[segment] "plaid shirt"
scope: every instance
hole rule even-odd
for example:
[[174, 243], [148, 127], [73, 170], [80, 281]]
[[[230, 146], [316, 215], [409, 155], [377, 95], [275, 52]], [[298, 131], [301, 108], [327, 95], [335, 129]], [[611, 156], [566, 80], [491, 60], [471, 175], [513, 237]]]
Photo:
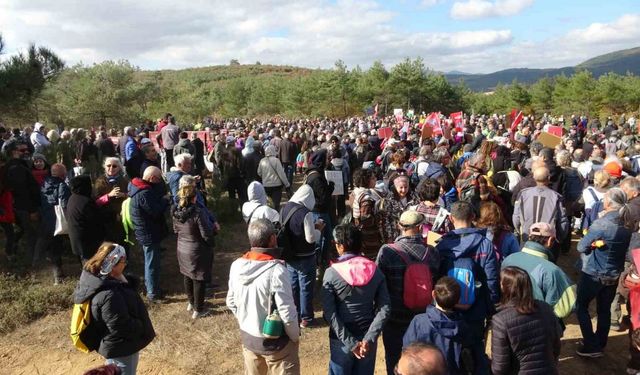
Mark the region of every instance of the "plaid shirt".
[[[425, 217], [424, 225], [425, 224], [432, 228], [434, 224], [438, 214], [441, 208], [441, 206], [437, 204], [427, 204], [422, 202], [415, 207], [416, 211], [423, 214]], [[452, 224], [448, 215], [447, 215], [440, 229], [434, 232], [439, 234], [443, 234], [448, 232], [454, 229]]]

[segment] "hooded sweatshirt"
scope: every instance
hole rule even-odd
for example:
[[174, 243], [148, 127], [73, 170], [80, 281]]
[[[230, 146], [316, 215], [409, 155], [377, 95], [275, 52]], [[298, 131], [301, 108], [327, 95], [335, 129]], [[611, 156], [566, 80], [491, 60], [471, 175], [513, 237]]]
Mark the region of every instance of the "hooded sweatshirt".
[[[281, 216], [282, 221], [286, 220], [289, 212], [297, 206], [303, 206], [303, 208], [295, 212], [291, 217], [287, 225], [291, 231], [293, 236], [292, 241], [293, 244], [301, 244], [299, 240], [303, 240], [307, 244], [312, 245], [319, 240], [321, 236], [321, 232], [315, 228], [315, 223], [313, 214], [311, 211], [315, 205], [315, 199], [313, 191], [309, 185], [301, 185], [300, 187], [282, 209]], [[299, 256], [310, 255], [306, 250], [296, 252]], [[296, 249], [309, 247], [303, 245], [297, 246]], [[315, 255], [315, 248], [313, 252]]]
[[[242, 345], [249, 350], [260, 355], [268, 355], [282, 350], [289, 341], [298, 342], [300, 334], [297, 311], [295, 306], [289, 273], [283, 261], [275, 259], [271, 254], [273, 249], [252, 248], [248, 253], [233, 262], [230, 269], [228, 290], [226, 304], [238, 321], [240, 325]], [[270, 306], [270, 300], [275, 302], [278, 311], [284, 325], [285, 334], [278, 339], [269, 339], [264, 337], [262, 333], [262, 327]]]
[[265, 157], [260, 162], [258, 166], [257, 174], [261, 177], [263, 185], [266, 187], [275, 187], [282, 186], [289, 187], [289, 182], [280, 161], [276, 158], [277, 153], [274, 146], [270, 145], [265, 150]]
[[348, 254], [341, 257], [325, 271], [321, 293], [324, 318], [330, 326], [330, 338], [338, 339], [350, 350], [354, 348], [359, 341], [365, 340], [371, 342], [376, 341], [391, 313], [390, 300], [384, 277], [374, 262], [366, 258], [352, 254]]
[[439, 348], [445, 357], [450, 375], [462, 374], [461, 363], [461, 354], [463, 345], [468, 339], [464, 333], [466, 325], [462, 319], [460, 313], [453, 311], [449, 312], [445, 312], [432, 305], [428, 305], [425, 313], [417, 315], [410, 324], [403, 338], [403, 348], [415, 342], [419, 342], [432, 344]]
[[34, 127], [34, 131], [30, 134], [30, 141], [34, 147], [35, 153], [43, 153], [45, 150], [51, 143], [42, 132], [45, 127], [42, 123], [37, 122]]
[[267, 205], [267, 198], [265, 190], [261, 183], [254, 181], [249, 184], [247, 191], [249, 201], [243, 204], [242, 211], [243, 218], [248, 224], [256, 219], [264, 218], [274, 223], [280, 223], [280, 214], [275, 210]]
[[[449, 232], [442, 237], [436, 247], [441, 259], [445, 260], [448, 259], [471, 258], [478, 267], [484, 271], [486, 278], [486, 285], [482, 285], [480, 289], [485, 288], [489, 288], [480, 291], [481, 295], [488, 296], [490, 301], [484, 298], [476, 298], [475, 302], [471, 308], [464, 313], [465, 319], [470, 320], [483, 320], [494, 307], [487, 304], [496, 304], [499, 300], [499, 267], [492, 243], [486, 236], [486, 229], [472, 228], [460, 228]], [[483, 279], [479, 275], [475, 275], [476, 280]]]

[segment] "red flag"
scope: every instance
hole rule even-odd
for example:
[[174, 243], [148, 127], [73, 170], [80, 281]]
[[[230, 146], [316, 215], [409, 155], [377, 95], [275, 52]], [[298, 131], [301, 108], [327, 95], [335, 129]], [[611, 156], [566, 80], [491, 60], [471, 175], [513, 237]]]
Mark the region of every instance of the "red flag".
[[509, 115], [509, 121], [512, 122], [513, 122], [517, 114], [517, 110], [514, 108]]
[[512, 138], [515, 134], [515, 130], [520, 123], [523, 119], [523, 115], [522, 111], [519, 111], [518, 113], [513, 120], [513, 121], [510, 128], [512, 134]]
[[453, 122], [456, 131], [460, 131], [462, 130], [463, 120], [463, 113], [461, 110], [460, 112], [450, 113], [450, 118]]
[[439, 113], [433, 112], [427, 116], [425, 123], [433, 128], [433, 133], [436, 134], [442, 134], [442, 129], [439, 116]]

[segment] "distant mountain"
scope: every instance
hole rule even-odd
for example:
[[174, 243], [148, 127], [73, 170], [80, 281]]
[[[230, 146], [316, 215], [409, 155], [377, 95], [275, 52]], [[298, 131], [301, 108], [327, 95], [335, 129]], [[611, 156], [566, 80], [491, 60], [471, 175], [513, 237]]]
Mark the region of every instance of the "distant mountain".
[[468, 73], [460, 71], [454, 70], [446, 73], [444, 74], [448, 75], [470, 75], [473, 73]]
[[466, 86], [475, 91], [490, 91], [496, 87], [499, 83], [506, 84], [510, 83], [515, 79], [521, 83], [530, 84], [546, 76], [551, 77], [562, 74], [569, 75], [573, 74], [577, 70], [586, 69], [592, 72], [595, 77], [611, 72], [622, 74], [629, 72], [640, 76], [640, 47], [630, 49], [622, 50], [598, 56], [590, 59], [573, 67], [566, 67], [554, 69], [536, 69], [520, 68], [508, 69], [486, 74], [467, 74], [456, 72], [452, 72], [445, 74], [446, 79], [450, 82], [455, 84], [463, 80]]

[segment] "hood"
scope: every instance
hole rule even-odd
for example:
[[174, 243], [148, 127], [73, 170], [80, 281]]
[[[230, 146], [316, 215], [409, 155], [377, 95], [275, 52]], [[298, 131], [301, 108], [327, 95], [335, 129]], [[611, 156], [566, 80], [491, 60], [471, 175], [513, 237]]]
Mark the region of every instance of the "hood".
[[145, 181], [140, 178], [134, 178], [129, 185], [129, 196], [132, 197], [139, 193], [140, 191], [147, 190], [151, 189], [152, 185]]
[[267, 205], [267, 198], [265, 190], [262, 184], [256, 181], [254, 181], [249, 184], [247, 190], [249, 202], [258, 203], [261, 205]]
[[290, 201], [296, 203], [304, 205], [307, 209], [312, 210], [314, 207], [316, 202], [312, 188], [306, 184], [302, 184], [290, 199]]
[[269, 157], [271, 156], [275, 157], [277, 154], [277, 152], [275, 146], [271, 145], [270, 145], [265, 148], [265, 157]]
[[184, 223], [195, 215], [196, 211], [196, 206], [192, 204], [189, 204], [189, 205], [185, 207], [175, 206], [172, 212], [172, 216], [174, 220], [176, 220], [181, 223]]
[[34, 131], [37, 132], [41, 133], [41, 130], [46, 127], [45, 126], [45, 125], [39, 122], [36, 122], [34, 126]]
[[462, 229], [456, 229], [444, 235], [440, 240], [437, 248], [441, 251], [450, 252], [457, 258], [465, 254], [470, 254], [476, 252], [482, 242], [486, 237], [486, 229], [474, 228], [464, 228]]
[[331, 158], [331, 163], [334, 167], [338, 168], [342, 168], [342, 167], [344, 163], [344, 159], [340, 158], [333, 158], [332, 160]]
[[251, 136], [249, 136], [246, 141], [245, 143], [244, 150], [246, 150], [246, 152], [250, 153], [254, 151], [254, 145], [255, 139]]
[[336, 271], [349, 285], [354, 287], [367, 285], [370, 282], [374, 275], [376, 270], [376, 264], [372, 261], [366, 258], [359, 256], [355, 256], [343, 261], [332, 264], [332, 266]]
[[326, 165], [327, 151], [326, 149], [320, 149], [312, 154], [310, 157], [309, 161], [309, 165], [310, 169], [321, 169], [325, 168]]
[[74, 293], [74, 303], [79, 304], [94, 296], [99, 290], [106, 288], [111, 284], [117, 283], [116, 281], [108, 279], [104, 279], [97, 276], [85, 270], [83, 270], [81, 274], [80, 279]]
[[445, 313], [432, 305], [429, 305], [426, 310], [428, 324], [435, 328], [431, 331], [448, 339], [461, 339], [461, 333], [462, 329], [461, 325], [462, 320], [458, 312], [449, 312]]
[[280, 262], [280, 261], [259, 260], [247, 259], [247, 257], [242, 257], [236, 261], [238, 265], [238, 272], [237, 276], [239, 281], [244, 285], [250, 285], [256, 279], [264, 273], [268, 272]]

